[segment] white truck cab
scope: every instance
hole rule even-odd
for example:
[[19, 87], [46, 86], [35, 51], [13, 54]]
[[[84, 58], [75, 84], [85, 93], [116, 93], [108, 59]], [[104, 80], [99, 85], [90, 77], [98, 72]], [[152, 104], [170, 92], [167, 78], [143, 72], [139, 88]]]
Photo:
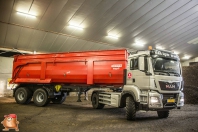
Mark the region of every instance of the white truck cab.
[[153, 49], [155, 50], [140, 51], [129, 53], [127, 69], [124, 71], [125, 75], [124, 84], [120, 92], [93, 92], [92, 97], [92, 104], [94, 108], [103, 108], [105, 104], [117, 107], [126, 108], [126, 116], [128, 120], [132, 120], [136, 118], [135, 117], [136, 111], [157, 111], [159, 118], [167, 118], [169, 115], [169, 110], [176, 108], [180, 109], [184, 104], [183, 84], [184, 84], [182, 76], [182, 72], [180, 62], [178, 55], [168, 51]]

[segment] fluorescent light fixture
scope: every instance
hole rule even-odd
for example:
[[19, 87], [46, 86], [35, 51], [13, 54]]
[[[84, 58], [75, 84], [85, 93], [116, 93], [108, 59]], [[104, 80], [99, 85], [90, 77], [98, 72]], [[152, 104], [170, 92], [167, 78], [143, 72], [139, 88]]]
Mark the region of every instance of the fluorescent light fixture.
[[35, 51], [33, 51], [33, 54], [37, 54], [37, 52]]
[[69, 27], [75, 28], [79, 30], [83, 30], [83, 27], [77, 26], [78, 25], [73, 25], [69, 24]]
[[156, 46], [156, 49], [162, 49], [160, 50], [166, 49], [164, 47], [160, 46]]
[[145, 45], [145, 42], [140, 40], [135, 40], [135, 43], [133, 45], [137, 46], [142, 47]]
[[194, 39], [187, 42], [189, 44], [198, 44], [198, 37]]
[[182, 59], [188, 59], [192, 56], [186, 55], [185, 54], [183, 58], [182, 56]]
[[36, 16], [34, 15], [29, 14], [21, 12], [17, 12], [17, 14], [27, 16], [32, 18], [36, 18]]
[[108, 34], [108, 37], [115, 39], [116, 39], [120, 38], [116, 35]]
[[135, 46], [142, 47], [144, 46], [144, 44], [138, 43], [134, 43], [133, 45]]

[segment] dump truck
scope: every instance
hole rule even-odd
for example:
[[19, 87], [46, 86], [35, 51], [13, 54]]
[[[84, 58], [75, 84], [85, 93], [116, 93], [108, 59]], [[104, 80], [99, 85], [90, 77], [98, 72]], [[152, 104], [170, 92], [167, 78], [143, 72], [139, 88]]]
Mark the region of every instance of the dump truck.
[[[78, 92], [78, 101], [81, 101], [80, 96], [82, 92], [86, 92], [93, 88], [99, 88], [93, 91], [91, 97], [92, 106], [96, 109], [101, 109], [106, 105], [122, 108], [126, 108], [126, 116], [127, 120], [135, 120], [137, 111], [157, 111], [158, 117], [161, 118], [168, 118], [170, 109], [180, 109], [184, 104], [184, 96], [183, 92], [184, 82], [182, 76], [182, 71], [179, 56], [169, 51], [153, 49], [131, 52], [129, 52], [125, 49], [118, 49], [116, 50], [90, 51], [80, 52], [54, 53], [44, 54], [18, 55], [14, 57], [12, 77], [11, 83], [17, 84], [17, 87], [13, 89], [13, 95], [18, 104], [27, 104], [33, 99], [35, 106], [45, 106], [50, 102], [59, 104], [63, 103], [70, 92]], [[104, 89], [109, 88], [109, 91]]]

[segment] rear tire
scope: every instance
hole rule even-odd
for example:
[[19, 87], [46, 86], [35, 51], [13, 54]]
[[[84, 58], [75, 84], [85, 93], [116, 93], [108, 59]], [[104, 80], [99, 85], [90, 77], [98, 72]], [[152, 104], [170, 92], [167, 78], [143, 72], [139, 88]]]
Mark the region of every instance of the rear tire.
[[43, 89], [40, 88], [36, 90], [33, 95], [33, 100], [35, 105], [40, 107], [45, 106], [48, 104], [49, 104], [50, 100], [48, 97], [48, 93]]
[[15, 93], [15, 101], [19, 104], [27, 104], [31, 101], [32, 95], [31, 91], [28, 89], [24, 87], [20, 87], [22, 88], [18, 88]]
[[66, 99], [66, 97], [67, 93], [63, 93], [60, 95], [56, 95], [54, 99], [53, 97], [51, 100], [54, 104], [62, 104]]
[[100, 103], [99, 102], [99, 97], [97, 93], [94, 93], [92, 96], [92, 100], [91, 98], [92, 102], [92, 105], [94, 109], [103, 109], [105, 105]]
[[167, 111], [157, 111], [158, 117], [161, 118], [167, 118], [169, 115], [169, 110]]
[[136, 116], [135, 102], [134, 101], [132, 97], [130, 96], [126, 98], [126, 108], [125, 106], [126, 112], [126, 116], [127, 120], [135, 120]]

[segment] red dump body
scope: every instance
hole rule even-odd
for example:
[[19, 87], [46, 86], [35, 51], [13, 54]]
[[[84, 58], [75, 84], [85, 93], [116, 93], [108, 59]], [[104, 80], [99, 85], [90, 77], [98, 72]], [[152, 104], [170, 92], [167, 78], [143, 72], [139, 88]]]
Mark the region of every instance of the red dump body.
[[25, 83], [35, 83], [39, 84], [40, 83], [44, 84], [49, 83], [77, 84], [96, 85], [122, 85], [124, 80], [123, 79], [123, 70], [126, 69], [128, 53], [124, 48], [120, 50], [115, 50], [95, 51], [79, 52], [59, 53], [43, 54], [29, 55], [25, 55], [15, 56], [13, 64], [13, 68], [12, 79], [11, 83], [16, 83], [20, 84]]

